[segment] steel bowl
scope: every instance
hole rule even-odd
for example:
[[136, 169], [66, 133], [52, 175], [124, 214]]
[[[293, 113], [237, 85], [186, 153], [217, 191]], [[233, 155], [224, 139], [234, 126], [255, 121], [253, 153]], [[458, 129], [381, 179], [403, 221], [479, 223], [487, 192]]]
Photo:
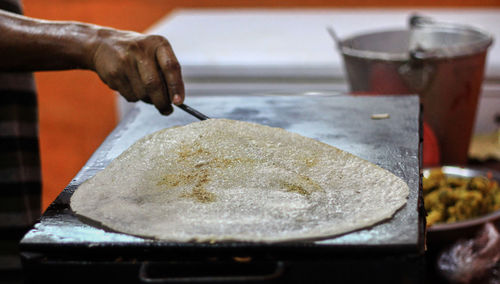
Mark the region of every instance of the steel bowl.
[[[485, 223], [491, 222], [499, 226], [500, 222], [500, 210], [497, 210], [488, 214], [478, 217], [459, 222], [438, 224], [433, 225], [427, 228], [427, 243], [431, 245], [448, 244], [460, 239], [472, 238]], [[448, 176], [469, 178], [477, 176], [486, 176], [490, 173], [493, 179], [500, 182], [500, 173], [492, 170], [482, 169], [463, 168], [452, 166], [443, 166], [441, 168], [444, 174]], [[430, 174], [430, 171], [437, 168], [425, 169], [423, 173], [424, 177]]]

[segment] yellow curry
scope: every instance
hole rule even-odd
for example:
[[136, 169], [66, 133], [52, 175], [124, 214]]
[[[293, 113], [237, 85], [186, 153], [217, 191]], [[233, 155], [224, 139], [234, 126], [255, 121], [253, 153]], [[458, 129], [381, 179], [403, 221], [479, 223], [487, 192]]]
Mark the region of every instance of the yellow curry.
[[423, 184], [424, 202], [427, 213], [427, 227], [437, 223], [451, 223], [477, 217], [494, 211], [500, 209], [500, 189], [497, 182], [488, 177], [481, 176], [469, 178], [446, 176], [441, 169], [430, 170], [430, 174], [423, 179]]

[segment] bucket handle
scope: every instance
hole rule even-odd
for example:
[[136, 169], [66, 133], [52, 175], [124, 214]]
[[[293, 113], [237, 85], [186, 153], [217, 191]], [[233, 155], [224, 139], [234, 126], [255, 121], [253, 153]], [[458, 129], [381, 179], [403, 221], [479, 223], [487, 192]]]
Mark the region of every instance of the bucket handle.
[[436, 23], [434, 19], [430, 17], [417, 14], [411, 14], [408, 20], [408, 22], [410, 29], [421, 27], [427, 25], [433, 25]]
[[[411, 14], [408, 20], [409, 29], [412, 32], [419, 29], [429, 28], [446, 29], [452, 29], [454, 30], [459, 29], [461, 32], [473, 34], [480, 34], [484, 36], [484, 42], [480, 43], [481, 46], [489, 46], [493, 42], [493, 38], [490, 33], [487, 32], [475, 27], [463, 24], [455, 23], [450, 23], [441, 21], [437, 21], [429, 16], [425, 16], [418, 14]], [[410, 58], [415, 58], [423, 60], [427, 60], [432, 59], [439, 58], [443, 56], [443, 49], [431, 49], [425, 50], [421, 48], [418, 45], [414, 47], [410, 47]]]
[[341, 41], [340, 39], [334, 30], [333, 27], [329, 26], [327, 26], [326, 29], [329, 35], [330, 35], [334, 42], [337, 46], [337, 48], [341, 49]]
[[457, 23], [451, 23], [442, 21], [438, 21], [431, 17], [415, 13], [410, 15], [408, 20], [408, 24], [410, 29], [415, 29], [429, 27], [433, 27], [450, 28], [455, 29], [459, 28], [462, 31], [474, 33], [482, 33], [486, 34], [485, 32], [475, 27], [463, 24]]
[[423, 93], [431, 86], [435, 76], [436, 68], [436, 62], [431, 60], [424, 60], [432, 57], [431, 53], [425, 52], [419, 52], [419, 50], [413, 50], [409, 52], [409, 60], [398, 68], [398, 72], [399, 74], [410, 90], [416, 93]]

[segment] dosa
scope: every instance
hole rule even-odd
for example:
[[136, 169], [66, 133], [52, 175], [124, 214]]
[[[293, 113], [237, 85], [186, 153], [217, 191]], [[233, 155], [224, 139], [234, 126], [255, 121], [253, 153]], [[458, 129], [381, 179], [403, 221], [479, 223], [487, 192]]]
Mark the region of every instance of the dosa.
[[409, 190], [406, 183], [388, 171], [356, 156], [321, 142], [281, 129], [245, 122], [222, 119], [211, 119], [183, 126], [165, 129], [149, 135], [139, 140], [114, 160], [103, 170], [79, 186], [71, 197], [71, 208], [75, 213], [116, 231], [137, 236], [178, 242], [237, 241], [270, 242], [325, 238], [368, 227], [392, 217], [395, 212], [405, 204]]

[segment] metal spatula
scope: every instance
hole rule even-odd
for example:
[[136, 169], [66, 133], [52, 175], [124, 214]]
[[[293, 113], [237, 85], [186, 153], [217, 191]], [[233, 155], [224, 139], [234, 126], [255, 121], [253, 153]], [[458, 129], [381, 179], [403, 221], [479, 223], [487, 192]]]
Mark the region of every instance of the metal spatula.
[[179, 104], [181, 105], [176, 105], [180, 108], [188, 113], [201, 120], [205, 120], [210, 118], [209, 117], [205, 115], [193, 108], [185, 104]]

